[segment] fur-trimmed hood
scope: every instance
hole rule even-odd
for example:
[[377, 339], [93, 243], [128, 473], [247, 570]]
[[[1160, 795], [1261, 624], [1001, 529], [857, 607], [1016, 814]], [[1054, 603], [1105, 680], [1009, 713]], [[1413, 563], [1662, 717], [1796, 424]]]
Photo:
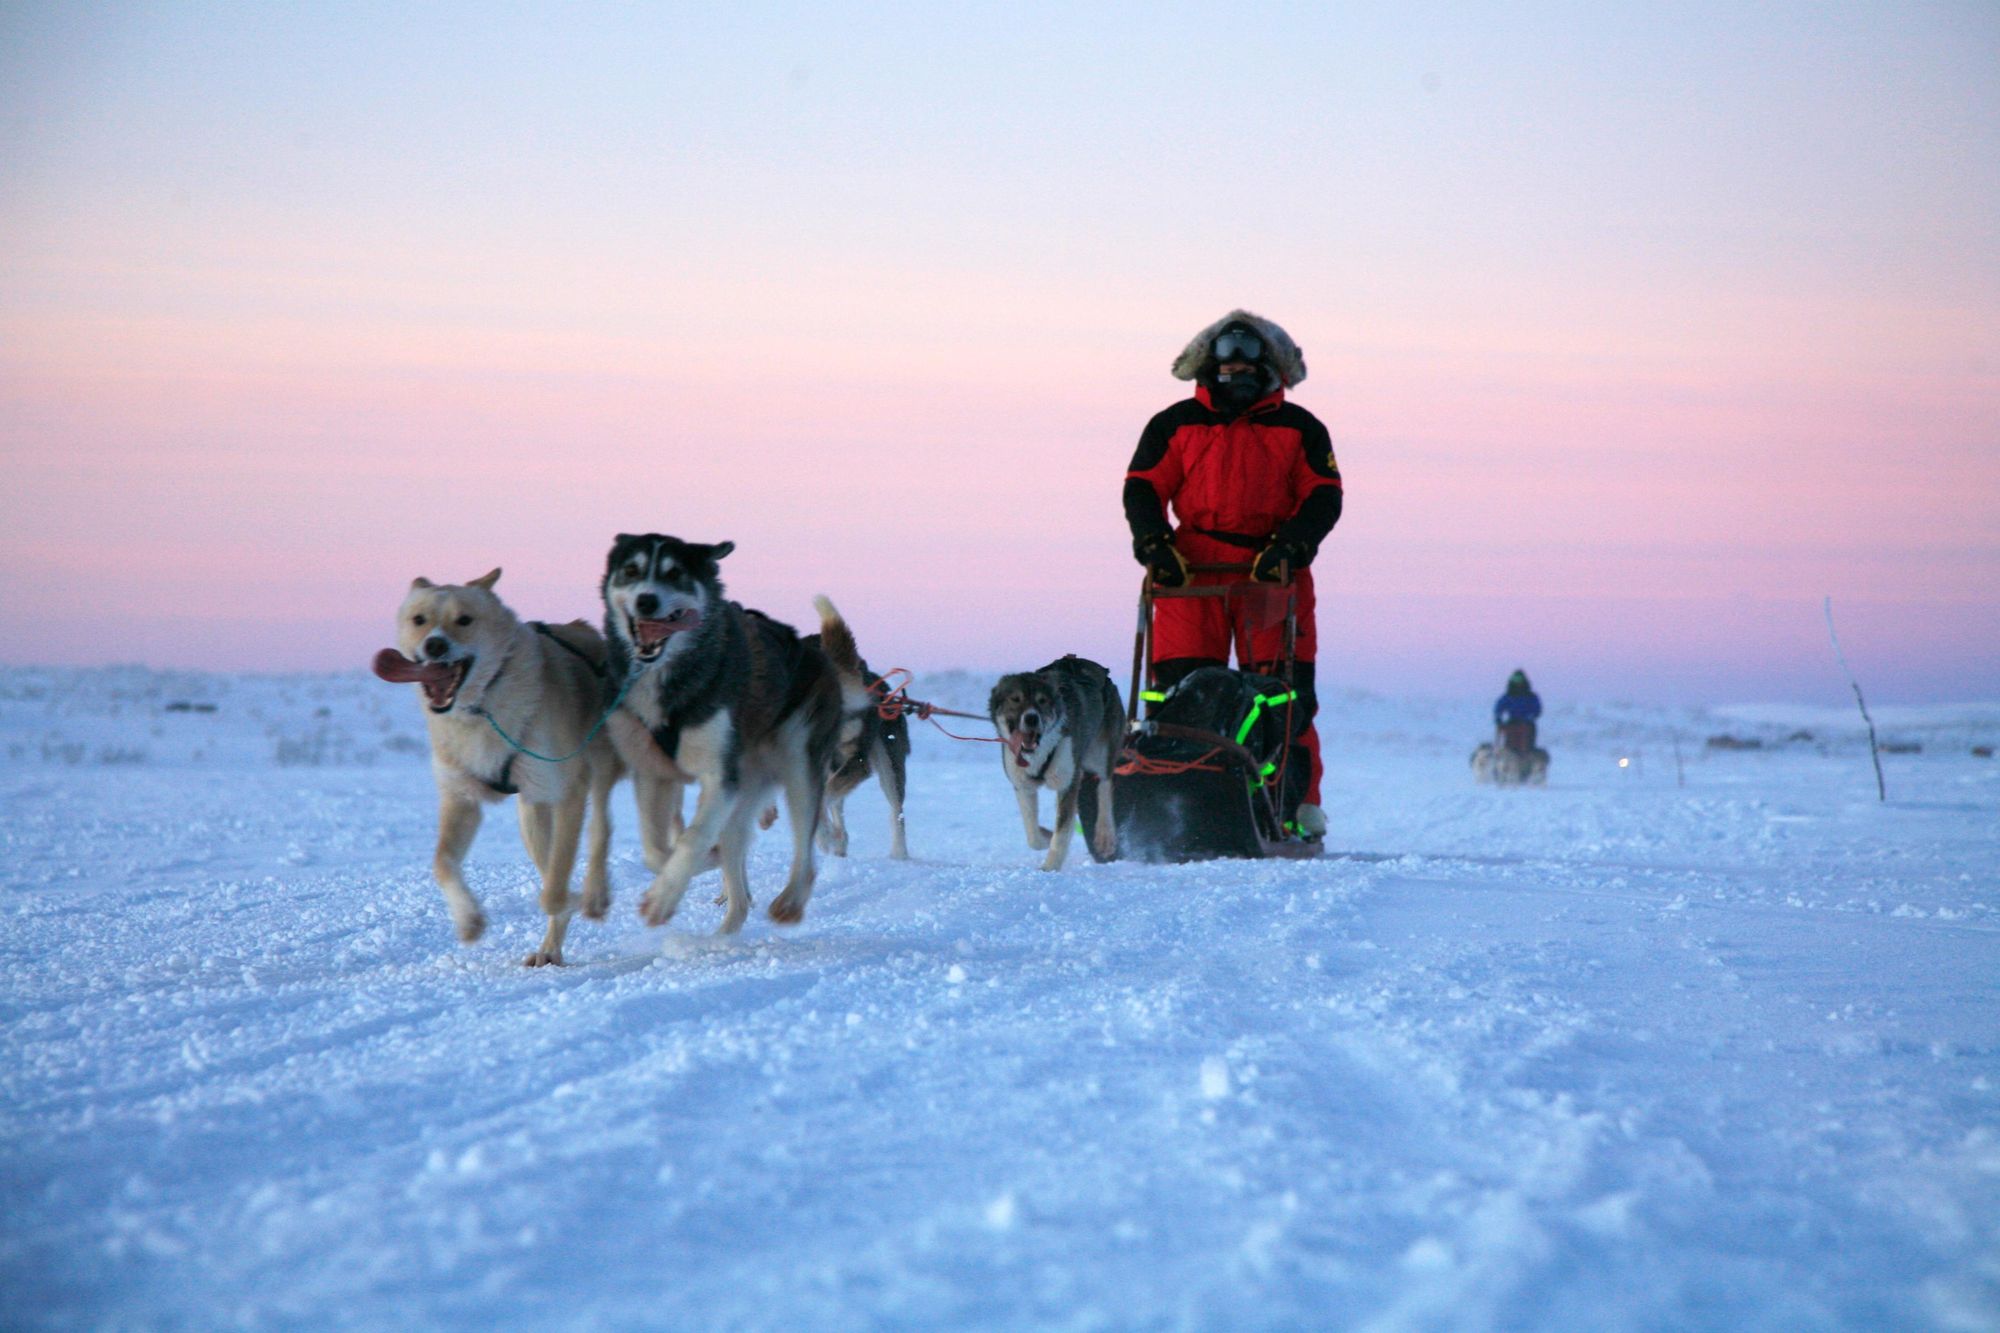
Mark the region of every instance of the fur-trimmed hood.
[[1268, 362], [1279, 376], [1284, 388], [1294, 387], [1306, 378], [1307, 369], [1302, 351], [1282, 327], [1271, 321], [1238, 308], [1205, 328], [1190, 341], [1174, 362], [1172, 372], [1175, 378], [1186, 381], [1194, 380], [1207, 356], [1213, 339], [1227, 326], [1240, 323], [1255, 330], [1268, 344]]

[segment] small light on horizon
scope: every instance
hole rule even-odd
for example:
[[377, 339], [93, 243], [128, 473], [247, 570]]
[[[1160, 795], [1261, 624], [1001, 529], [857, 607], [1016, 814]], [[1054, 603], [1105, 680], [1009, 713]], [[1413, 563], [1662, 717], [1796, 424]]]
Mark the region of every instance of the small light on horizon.
[[1629, 767], [1630, 763], [1630, 759], [1627, 757], [1620, 757], [1618, 761], [1618, 765], [1621, 769]]

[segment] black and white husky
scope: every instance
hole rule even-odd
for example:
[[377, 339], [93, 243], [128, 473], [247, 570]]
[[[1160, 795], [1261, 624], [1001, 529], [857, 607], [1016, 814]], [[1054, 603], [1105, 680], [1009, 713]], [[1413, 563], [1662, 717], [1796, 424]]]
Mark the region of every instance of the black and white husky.
[[[1048, 850], [1042, 869], [1060, 870], [1077, 822], [1078, 794], [1086, 779], [1098, 779], [1097, 818], [1090, 835], [1095, 852], [1105, 860], [1115, 855], [1117, 843], [1111, 783], [1126, 728], [1125, 709], [1106, 667], [1071, 654], [1036, 671], [1006, 675], [995, 684], [989, 699], [989, 714], [1003, 745], [1002, 764], [1016, 796], [1030, 848]], [[1039, 790], [1045, 786], [1057, 793], [1054, 831], [1039, 826]]]
[[[661, 925], [674, 915], [691, 878], [717, 858], [722, 871], [726, 911], [718, 933], [738, 931], [748, 914], [747, 854], [759, 813], [773, 789], [784, 793], [794, 847], [788, 882], [767, 910], [772, 920], [787, 925], [801, 920], [815, 881], [814, 838], [819, 825], [826, 779], [840, 739], [844, 714], [868, 706], [865, 684], [857, 673], [850, 679], [792, 628], [726, 599], [717, 568], [734, 543], [696, 544], [667, 535], [618, 535], [602, 583], [609, 697], [624, 696], [608, 727], [619, 754], [634, 773], [644, 842], [658, 873], [639, 906], [649, 924]], [[670, 833], [684, 783], [701, 787], [694, 814], [677, 838]], [[849, 634], [837, 611], [821, 598], [822, 637]]]

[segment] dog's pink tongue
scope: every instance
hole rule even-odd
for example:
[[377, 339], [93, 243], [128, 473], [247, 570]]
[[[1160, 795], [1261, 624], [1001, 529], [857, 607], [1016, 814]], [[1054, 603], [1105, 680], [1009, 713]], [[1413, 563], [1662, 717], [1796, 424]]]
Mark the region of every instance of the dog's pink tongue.
[[423, 664], [411, 661], [394, 649], [385, 648], [376, 655], [372, 663], [372, 669], [379, 678], [392, 683], [427, 683], [448, 676], [450, 668], [441, 664]]
[[662, 641], [673, 634], [693, 630], [701, 624], [701, 615], [699, 609], [687, 607], [676, 611], [667, 617], [659, 619], [644, 619], [635, 621], [635, 629], [641, 642], [648, 645]]

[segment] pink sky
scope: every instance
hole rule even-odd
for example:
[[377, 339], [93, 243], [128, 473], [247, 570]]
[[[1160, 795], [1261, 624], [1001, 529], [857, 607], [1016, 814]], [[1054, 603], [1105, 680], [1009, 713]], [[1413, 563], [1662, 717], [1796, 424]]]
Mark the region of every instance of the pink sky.
[[742, 601], [800, 620], [817, 590], [839, 601], [877, 665], [1014, 667], [1081, 650], [1124, 670], [1137, 582], [1117, 498], [1138, 427], [1183, 390], [1166, 368], [1189, 334], [1238, 303], [1282, 321], [1306, 347], [1312, 375], [1296, 396], [1330, 425], [1349, 486], [1349, 511], [1320, 557], [1322, 678], [1335, 688], [1483, 694], [1521, 663], [1554, 695], [1712, 700], [1844, 696], [1819, 609], [1833, 595], [1849, 657], [1881, 699], [2000, 698], [2000, 22], [1988, 8], [1691, 10], [1642, 17], [1329, 15], [1212, 31], [1202, 8], [1060, 22], [1056, 11], [860, 24], [760, 7], [700, 30], [619, 11], [528, 13], [467, 39], [440, 14], [270, 15], [254, 32], [201, 5], [139, 19], [28, 4], [5, 18], [0, 189], [0, 659], [270, 670], [358, 668], [382, 643], [408, 578], [461, 579], [503, 565], [502, 590], [525, 615], [595, 617], [595, 580], [613, 533], [652, 530], [739, 544], [725, 571]]

